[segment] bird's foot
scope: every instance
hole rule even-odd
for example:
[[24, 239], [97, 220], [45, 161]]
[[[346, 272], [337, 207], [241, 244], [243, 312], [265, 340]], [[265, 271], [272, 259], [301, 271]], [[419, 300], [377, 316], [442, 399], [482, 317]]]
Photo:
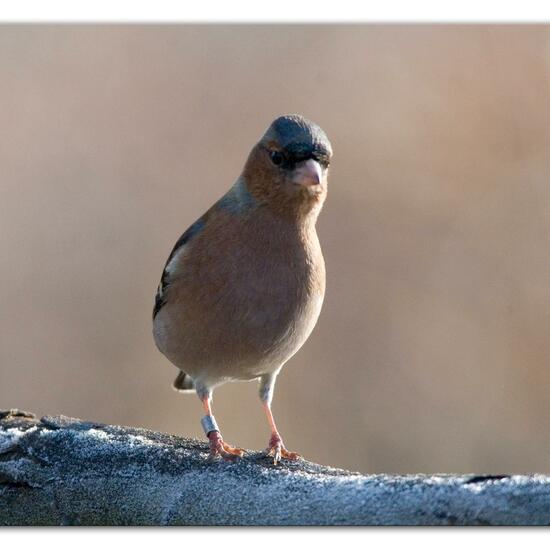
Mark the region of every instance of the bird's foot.
[[208, 435], [210, 446], [209, 460], [213, 460], [219, 456], [225, 460], [233, 461], [244, 455], [244, 449], [234, 447], [223, 441], [221, 434], [217, 431], [211, 431]]
[[290, 460], [296, 460], [302, 458], [298, 453], [288, 451], [284, 446], [282, 439], [279, 434], [273, 434], [269, 442], [269, 446], [266, 450], [267, 457], [273, 457], [273, 464], [276, 465], [283, 458]]

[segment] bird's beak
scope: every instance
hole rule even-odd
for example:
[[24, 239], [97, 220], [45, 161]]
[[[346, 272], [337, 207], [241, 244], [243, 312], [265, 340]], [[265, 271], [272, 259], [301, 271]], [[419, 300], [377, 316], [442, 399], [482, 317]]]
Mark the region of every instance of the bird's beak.
[[309, 187], [320, 185], [323, 176], [320, 164], [315, 159], [309, 159], [298, 163], [297, 163], [293, 172], [292, 181], [293, 183]]

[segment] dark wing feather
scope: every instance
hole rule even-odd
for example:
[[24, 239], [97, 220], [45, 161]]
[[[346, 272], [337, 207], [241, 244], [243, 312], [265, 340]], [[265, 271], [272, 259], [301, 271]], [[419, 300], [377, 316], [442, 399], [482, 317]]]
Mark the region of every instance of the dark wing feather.
[[153, 312], [153, 320], [166, 302], [164, 297], [166, 289], [169, 284], [169, 274], [166, 268], [180, 247], [181, 247], [187, 243], [197, 235], [204, 228], [204, 223], [202, 219], [199, 219], [183, 233], [174, 246], [166, 262], [157, 291], [155, 298], [155, 302]]

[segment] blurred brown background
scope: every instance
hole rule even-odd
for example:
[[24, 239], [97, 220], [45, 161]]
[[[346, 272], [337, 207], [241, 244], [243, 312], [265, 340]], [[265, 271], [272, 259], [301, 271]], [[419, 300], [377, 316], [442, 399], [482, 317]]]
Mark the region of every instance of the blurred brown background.
[[[174, 393], [170, 387], [177, 370], [156, 350], [150, 331], [153, 298], [165, 260], [178, 236], [234, 182], [252, 145], [275, 116], [296, 111], [319, 123], [331, 138], [334, 150], [329, 196], [318, 226], [329, 274], [325, 306], [313, 337], [285, 368], [277, 386], [273, 409], [288, 447], [313, 460], [367, 472], [495, 472], [550, 471], [550, 247], [550, 26], [0, 26], [0, 308], [0, 408], [17, 407], [43, 414], [62, 414], [201, 437], [199, 399]], [[228, 442], [251, 448], [264, 448], [269, 433], [254, 384], [228, 384], [216, 392], [214, 410]]]

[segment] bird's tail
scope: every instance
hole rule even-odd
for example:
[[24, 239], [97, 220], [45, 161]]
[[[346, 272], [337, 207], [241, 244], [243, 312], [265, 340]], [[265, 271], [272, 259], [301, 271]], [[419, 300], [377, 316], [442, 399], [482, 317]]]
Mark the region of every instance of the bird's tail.
[[173, 384], [173, 388], [177, 391], [182, 392], [190, 392], [195, 390], [195, 385], [191, 377], [182, 371], [180, 371], [175, 380]]

